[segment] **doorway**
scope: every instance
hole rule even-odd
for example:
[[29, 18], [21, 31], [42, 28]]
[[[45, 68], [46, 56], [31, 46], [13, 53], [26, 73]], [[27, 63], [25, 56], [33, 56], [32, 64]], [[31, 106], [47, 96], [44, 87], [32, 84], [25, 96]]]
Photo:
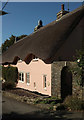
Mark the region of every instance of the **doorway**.
[[68, 95], [72, 95], [72, 73], [66, 65], [65, 68], [64, 66], [61, 72], [61, 97], [63, 101]]

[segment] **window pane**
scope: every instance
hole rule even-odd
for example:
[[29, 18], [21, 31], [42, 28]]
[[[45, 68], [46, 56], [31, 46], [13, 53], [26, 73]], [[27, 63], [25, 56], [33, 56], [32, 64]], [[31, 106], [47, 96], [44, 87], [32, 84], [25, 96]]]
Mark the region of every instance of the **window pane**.
[[19, 73], [19, 80], [21, 80], [21, 73]]
[[19, 75], [19, 79], [20, 81], [24, 81], [24, 73], [20, 72]]
[[25, 74], [27, 75], [27, 79], [26, 77], [27, 83], [30, 83], [30, 73]]
[[24, 81], [24, 74], [22, 72], [22, 81]]
[[45, 78], [45, 88], [46, 86], [46, 76]]
[[45, 89], [46, 85], [46, 75], [44, 75], [43, 78], [43, 86]]

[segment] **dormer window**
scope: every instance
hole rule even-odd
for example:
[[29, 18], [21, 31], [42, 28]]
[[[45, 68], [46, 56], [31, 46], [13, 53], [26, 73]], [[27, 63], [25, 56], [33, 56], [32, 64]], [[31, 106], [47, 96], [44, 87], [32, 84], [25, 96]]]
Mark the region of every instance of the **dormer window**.
[[32, 61], [35, 62], [33, 61], [38, 61], [39, 59], [39, 58], [35, 56]]

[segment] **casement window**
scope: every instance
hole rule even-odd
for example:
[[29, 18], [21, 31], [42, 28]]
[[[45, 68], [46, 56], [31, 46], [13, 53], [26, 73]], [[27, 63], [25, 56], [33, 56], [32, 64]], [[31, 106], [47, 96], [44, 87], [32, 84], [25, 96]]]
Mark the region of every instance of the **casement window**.
[[24, 73], [23, 72], [19, 72], [19, 80], [23, 82], [24, 82]]
[[30, 73], [28, 73], [30, 72], [26, 73], [26, 80], [27, 84], [30, 84]]
[[43, 75], [43, 88], [46, 88], [47, 86], [46, 82], [47, 80], [47, 76], [45, 75]]

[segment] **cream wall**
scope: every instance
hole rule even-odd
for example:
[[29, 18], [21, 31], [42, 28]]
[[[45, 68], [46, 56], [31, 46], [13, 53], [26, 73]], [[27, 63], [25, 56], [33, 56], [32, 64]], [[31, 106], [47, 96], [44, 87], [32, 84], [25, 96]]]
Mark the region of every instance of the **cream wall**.
[[[51, 64], [45, 64], [42, 60], [38, 59], [38, 61], [34, 60], [31, 61], [30, 64], [27, 65], [26, 63], [22, 61], [18, 62], [16, 66], [18, 67], [18, 71], [21, 72], [25, 73], [24, 74], [24, 77], [27, 77], [25, 76], [28, 71], [30, 74], [30, 82], [29, 86], [26, 82], [26, 78], [24, 81], [25, 82], [23, 82], [19, 80], [17, 86], [18, 87], [30, 90], [31, 91], [37, 91], [37, 92], [51, 96]], [[47, 87], [45, 88], [43, 88], [43, 75], [46, 75], [47, 81], [46, 79], [47, 83], [46, 81], [47, 84]], [[34, 82], [36, 82], [36, 89], [34, 86]]]

